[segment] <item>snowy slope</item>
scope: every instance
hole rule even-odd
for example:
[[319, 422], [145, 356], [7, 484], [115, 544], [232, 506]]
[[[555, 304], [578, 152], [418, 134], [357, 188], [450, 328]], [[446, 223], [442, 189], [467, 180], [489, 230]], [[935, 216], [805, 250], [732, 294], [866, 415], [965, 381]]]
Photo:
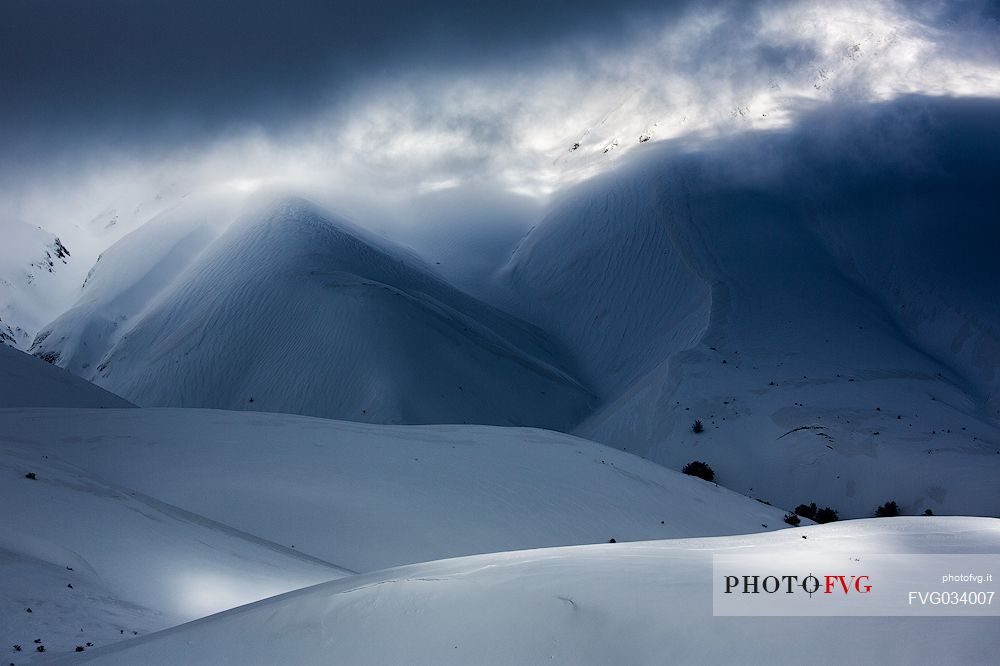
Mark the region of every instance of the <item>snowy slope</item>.
[[[297, 198], [280, 198], [262, 203], [240, 218], [207, 247], [200, 227], [189, 233], [176, 223], [141, 229], [122, 241], [156, 246], [173, 274], [182, 259], [192, 262], [172, 279], [146, 261], [141, 272], [128, 263], [130, 249], [115, 246], [98, 265], [80, 303], [41, 334], [31, 350], [144, 406], [190, 406], [287, 412], [390, 423], [466, 422], [567, 428], [585, 415], [591, 396], [567, 372], [540, 332], [450, 287], [409, 254], [368, 237], [363, 232]], [[173, 243], [160, 242], [160, 233], [172, 234]]]
[[967, 518], [875, 520], [740, 537], [601, 545], [495, 554], [415, 565], [324, 584], [271, 599], [82, 656], [90, 664], [261, 664], [284, 663], [415, 664], [556, 664], [770, 663], [993, 663], [1000, 645], [995, 618], [884, 618], [712, 617], [712, 554], [734, 551], [773, 556], [791, 564], [815, 554], [856, 558], [882, 553], [995, 553], [1000, 546], [1000, 527], [997, 520]]
[[710, 287], [687, 260], [685, 245], [660, 202], [664, 179], [656, 168], [635, 168], [624, 177], [609, 172], [573, 189], [558, 200], [549, 215], [524, 238], [500, 275], [514, 295], [508, 305], [564, 341], [580, 361], [586, 379], [605, 399], [621, 392], [658, 362], [695, 344], [708, 324], [711, 306]]
[[[559, 205], [523, 242], [501, 276], [525, 317], [544, 328], [575, 353], [582, 372], [602, 398], [602, 405], [575, 432], [678, 468], [694, 458], [709, 461], [722, 485], [787, 506], [809, 501], [830, 504], [849, 516], [865, 516], [891, 498], [908, 513], [1000, 514], [1000, 433], [996, 426], [1000, 354], [1000, 313], [995, 300], [1000, 265], [989, 256], [999, 237], [994, 214], [1000, 201], [991, 179], [1000, 167], [997, 154], [981, 147], [999, 132], [995, 102], [909, 100], [872, 109], [849, 108], [815, 115], [796, 130], [750, 135], [732, 142], [682, 143], [657, 149], [563, 196]], [[690, 431], [696, 417], [707, 427], [701, 436]], [[897, 132], [923, 139], [907, 143], [893, 140]]]
[[65, 460], [103, 478], [181, 508], [353, 570], [369, 571], [389, 566], [462, 555], [526, 548], [586, 543], [742, 533], [783, 528], [783, 511], [627, 454], [574, 437], [545, 431], [477, 426], [378, 426], [285, 415], [203, 410], [141, 409], [133, 410], [8, 410], [0, 413], [0, 430], [38, 453]]
[[[18, 658], [33, 656], [38, 637], [48, 652], [67, 652], [90, 643], [100, 645], [161, 629], [230, 607], [344, 575], [348, 572], [106, 481], [52, 455], [40, 453], [35, 446], [5, 426], [0, 437], [0, 564], [0, 632], [6, 653], [16, 643], [24, 648]], [[68, 425], [62, 418], [73, 410], [46, 411], [56, 429]], [[62, 430], [66, 439], [75, 440], [71, 430]]]
[[41, 331], [31, 347], [32, 352], [89, 379], [93, 378], [94, 370], [107, 350], [118, 342], [133, 320], [157, 302], [158, 297], [171, 283], [232, 221], [239, 209], [239, 199], [214, 192], [188, 199], [184, 204], [170, 208], [142, 225], [140, 230], [127, 234], [98, 257], [85, 279], [77, 302]]
[[62, 369], [53, 366], [37, 358], [8, 346], [0, 345], [0, 409], [14, 407], [77, 407], [86, 408], [103, 407], [116, 408], [133, 406], [129, 402]]

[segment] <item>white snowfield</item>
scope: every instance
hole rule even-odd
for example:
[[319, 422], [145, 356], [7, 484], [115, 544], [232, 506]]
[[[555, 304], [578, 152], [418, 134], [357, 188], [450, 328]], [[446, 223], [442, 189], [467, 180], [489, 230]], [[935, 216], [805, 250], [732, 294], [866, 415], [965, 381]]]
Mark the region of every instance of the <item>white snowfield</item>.
[[547, 431], [479, 426], [377, 426], [275, 414], [176, 409], [59, 409], [0, 409], [0, 581], [0, 635], [7, 644], [23, 646], [16, 660], [35, 657], [36, 637], [51, 655], [106, 645], [269, 596], [360, 571], [468, 554], [562, 545], [786, 529], [783, 511], [593, 442]]
[[757, 502], [706, 481], [681, 474], [620, 451], [571, 436], [539, 430], [472, 426], [378, 426], [287, 415], [178, 409], [82, 410], [0, 410], [0, 436], [25, 452], [74, 465], [88, 473], [198, 515], [358, 572], [463, 555], [538, 547], [754, 532], [784, 528], [784, 510]]
[[87, 664], [541, 664], [651, 664], [687, 663], [830, 664], [861, 663], [922, 664], [995, 664], [1000, 642], [996, 618], [880, 618], [712, 617], [712, 554], [734, 551], [770, 555], [791, 563], [815, 553], [857, 558], [880, 553], [996, 553], [1000, 547], [1000, 521], [991, 518], [915, 518], [854, 521], [758, 535], [573, 547], [493, 554], [413, 565], [327, 583], [252, 604], [145, 637], [80, 655]]

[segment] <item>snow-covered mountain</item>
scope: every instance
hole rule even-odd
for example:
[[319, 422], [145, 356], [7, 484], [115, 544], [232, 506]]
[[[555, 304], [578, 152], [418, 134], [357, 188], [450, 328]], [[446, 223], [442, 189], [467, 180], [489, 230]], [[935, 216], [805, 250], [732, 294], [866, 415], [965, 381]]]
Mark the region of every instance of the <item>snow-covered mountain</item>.
[[39, 328], [47, 322], [66, 299], [60, 278], [71, 258], [70, 251], [57, 236], [39, 227], [12, 221], [4, 221], [3, 226], [4, 238], [0, 253], [0, 344], [27, 349]]
[[[447, 285], [416, 257], [326, 213], [303, 200], [283, 197], [253, 207], [213, 240], [205, 226], [162, 219], [135, 232], [105, 253], [93, 272], [79, 304], [38, 336], [32, 351], [142, 405], [211, 407], [289, 412], [379, 422], [414, 423], [467, 422], [568, 428], [585, 415], [591, 397], [564, 367], [562, 358], [541, 332]], [[153, 261], [134, 246], [153, 247]]]
[[33, 354], [91, 380], [103, 357], [132, 325], [132, 321], [154, 305], [159, 297], [213, 240], [221, 234], [236, 214], [239, 204], [228, 197], [210, 193], [190, 200], [185, 206], [175, 207], [156, 216], [100, 254], [82, 282], [82, 290], [78, 301], [38, 335], [32, 347]]
[[[913, 100], [879, 107], [818, 113], [793, 131], [748, 135], [736, 141], [662, 147], [568, 193], [524, 240], [500, 276], [511, 291], [510, 307], [554, 336], [574, 354], [584, 379], [600, 395], [601, 405], [575, 432], [678, 468], [695, 457], [713, 464], [721, 484], [787, 506], [812, 501], [828, 503], [849, 516], [865, 516], [891, 497], [911, 512], [1000, 513], [1000, 430], [996, 428], [1000, 390], [1000, 313], [995, 302], [1000, 266], [991, 255], [1000, 238], [994, 215], [1000, 203], [993, 178], [1000, 170], [998, 154], [981, 146], [1000, 141], [996, 102]], [[921, 140], [892, 142], [902, 131]], [[694, 419], [704, 422], [705, 433], [692, 433]]]
[[861, 521], [749, 536], [574, 547], [496, 554], [419, 564], [317, 585], [84, 655], [86, 662], [100, 664], [169, 664], [320, 663], [331, 661], [355, 664], [560, 664], [767, 663], [772, 664], [919, 663], [987, 664], [995, 661], [995, 617], [837, 617], [713, 617], [712, 555], [736, 552], [776, 558], [789, 566], [823, 557], [835, 561], [865, 561], [866, 555], [886, 553], [995, 553], [1000, 545], [1000, 529], [995, 518], [917, 518]]
[[[891, 498], [910, 512], [1000, 514], [1000, 493], [993, 482], [999, 464], [1000, 314], [994, 303], [1000, 272], [988, 249], [997, 244], [996, 154], [981, 147], [999, 138], [994, 101], [914, 98], [879, 105], [834, 107], [805, 116], [795, 127], [736, 136], [698, 137], [642, 145], [602, 174], [560, 194], [484, 293], [492, 306], [457, 290], [416, 255], [298, 198], [272, 195], [252, 198], [244, 210], [233, 196], [189, 197], [104, 251], [75, 306], [40, 333], [31, 351], [141, 405], [210, 407], [298, 413], [381, 423], [479, 423], [541, 426], [584, 435], [678, 469], [694, 458], [708, 460], [725, 486], [785, 506], [817, 501], [859, 518]], [[941, 480], [958, 475], [967, 480], [957, 488]], [[705, 423], [706, 433], [690, 432], [695, 418]]]

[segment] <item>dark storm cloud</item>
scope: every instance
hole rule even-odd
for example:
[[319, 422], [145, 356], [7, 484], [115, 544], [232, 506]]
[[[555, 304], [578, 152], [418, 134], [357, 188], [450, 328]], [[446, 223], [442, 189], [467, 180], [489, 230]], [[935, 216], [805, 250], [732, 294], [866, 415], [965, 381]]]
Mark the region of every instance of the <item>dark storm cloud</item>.
[[[791, 5], [767, 0], [707, 2], [688, 0], [435, 0], [423, 3], [401, 1], [231, 0], [0, 0], [0, 134], [7, 167], [45, 161], [45, 155], [72, 153], [94, 147], [174, 148], [254, 127], [274, 135], [295, 127], [296, 121], [348, 101], [357, 89], [424, 73], [466, 72], [475, 69], [531, 72], [542, 61], [563, 58], [567, 69], [600, 66], [601, 59], [631, 48], [645, 31], [657, 30], [694, 12], [716, 16], [709, 33], [670, 53], [673, 68], [713, 85], [736, 68], [751, 73], [799, 70], [816, 56], [809, 42], [757, 43], [750, 39], [761, 19], [760, 9]], [[996, 22], [997, 2], [972, 1], [905, 3], [905, 10], [929, 25]], [[504, 132], [504, 128], [482, 126], [478, 133]]]
[[686, 3], [639, 0], [624, 2], [511, 0], [480, 2], [441, 0], [433, 2], [310, 2], [302, 0], [90, 0], [0, 0], [0, 131], [9, 151], [22, 152], [21, 159], [68, 144], [148, 142], [153, 137], [170, 140], [195, 138], [251, 124], [275, 131], [346, 94], [355, 86], [411, 71], [492, 65], [525, 66], [534, 54], [585, 34], [613, 49], [628, 27], [669, 11], [681, 11]]
[[995, 3], [874, 0], [723, 0], [437, 1], [428, 3], [308, 2], [301, 0], [0, 0], [0, 215], [52, 225], [97, 214], [113, 202], [141, 202], [166, 190], [181, 193], [219, 185], [248, 191], [264, 185], [302, 185], [332, 193], [332, 198], [379, 201], [409, 215], [409, 198], [460, 187], [542, 197], [601, 170], [638, 145], [640, 135], [655, 141], [787, 126], [813, 105], [878, 102], [908, 93], [1000, 97], [1000, 36]]

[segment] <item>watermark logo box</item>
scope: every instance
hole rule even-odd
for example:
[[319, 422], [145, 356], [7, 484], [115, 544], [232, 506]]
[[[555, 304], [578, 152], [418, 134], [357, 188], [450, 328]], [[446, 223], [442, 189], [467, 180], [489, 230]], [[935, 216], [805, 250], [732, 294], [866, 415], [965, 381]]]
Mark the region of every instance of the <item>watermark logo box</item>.
[[863, 554], [794, 552], [785, 557], [773, 554], [718, 553], [713, 556], [713, 614], [717, 616], [932, 616], [971, 617], [1000, 616], [1000, 554]]

